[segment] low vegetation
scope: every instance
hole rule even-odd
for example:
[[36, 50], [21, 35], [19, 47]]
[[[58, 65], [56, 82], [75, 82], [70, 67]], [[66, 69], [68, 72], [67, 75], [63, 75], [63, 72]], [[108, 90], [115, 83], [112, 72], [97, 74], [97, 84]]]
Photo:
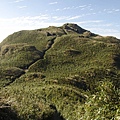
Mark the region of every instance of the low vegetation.
[[90, 32], [82, 28], [75, 24], [71, 24], [67, 23], [60, 27], [51, 26], [47, 28], [34, 30], [30, 31], [20, 31], [13, 34], [7, 37], [0, 45], [1, 58], [0, 75], [0, 120], [4, 120], [6, 117], [6, 120], [101, 120], [120, 120], [120, 86], [120, 43], [119, 39], [110, 36], [106, 37], [100, 36]]

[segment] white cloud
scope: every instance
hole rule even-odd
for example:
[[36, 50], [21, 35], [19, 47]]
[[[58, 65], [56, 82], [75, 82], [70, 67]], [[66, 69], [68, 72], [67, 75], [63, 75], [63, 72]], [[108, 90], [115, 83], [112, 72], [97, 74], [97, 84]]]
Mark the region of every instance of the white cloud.
[[26, 6], [18, 6], [19, 9], [22, 9], [28, 7]]
[[18, 3], [23, 1], [25, 0], [18, 0], [14, 1], [14, 3]]
[[92, 11], [94, 9], [92, 8], [89, 10]]
[[116, 9], [113, 11], [119, 12], [120, 10], [120, 9]]
[[109, 27], [114, 26], [114, 25], [110, 23], [104, 24], [100, 23], [102, 24], [93, 24], [88, 26], [99, 28], [97, 27]]
[[79, 25], [85, 24], [85, 25], [89, 24], [90, 25], [94, 23], [101, 23], [103, 21], [101, 20], [89, 20], [87, 21], [75, 22]]
[[105, 11], [107, 11], [107, 9], [102, 10]]
[[56, 9], [55, 11], [60, 11], [60, 9]]
[[90, 25], [87, 27], [87, 29], [94, 33], [104, 36], [112, 36], [116, 37], [120, 39], [120, 31], [119, 31], [116, 29], [111, 28], [113, 27], [109, 28], [108, 29], [109, 25], [105, 24], [106, 25], [103, 24], [100, 28], [100, 25], [97, 26], [97, 25], [93, 27]]
[[62, 9], [64, 10], [68, 10], [72, 7], [66, 7], [64, 8]]
[[[91, 9], [91, 4], [87, 5], [77, 6], [68, 6], [63, 8], [59, 8], [53, 11], [59, 11], [72, 10], [80, 9], [81, 10], [85, 10], [86, 9], [92, 11], [93, 9], [92, 7]], [[52, 4], [54, 3], [50, 3], [48, 4]]]
[[[119, 12], [120, 10], [120, 9], [103, 9], [103, 12], [110, 14], [117, 12]], [[102, 13], [102, 12], [101, 11], [101, 13]]]
[[113, 13], [113, 11], [107, 11], [107, 13]]
[[56, 21], [63, 20], [65, 20], [69, 19], [70, 16], [53, 16], [52, 19]]
[[45, 15], [33, 16], [29, 16], [23, 17], [25, 16], [21, 17], [17, 17], [13, 18], [5, 19], [0, 18], [0, 28], [4, 28], [6, 26], [7, 29], [7, 26], [23, 26], [24, 28], [24, 24], [26, 26], [32, 25], [37, 26], [40, 21], [41, 24], [42, 21], [46, 22], [44, 21], [48, 21], [52, 18], [46, 14]]
[[87, 7], [91, 7], [90, 6], [84, 5], [80, 6], [76, 6], [68, 7], [63, 8], [63, 10], [75, 9], [79, 9], [83, 10], [87, 8]]
[[78, 19], [81, 17], [85, 16], [85, 14], [81, 14], [83, 15], [70, 16], [54, 16], [50, 18], [56, 21], [65, 20], [63, 21], [68, 21]]
[[57, 4], [59, 2], [50, 2], [52, 3], [48, 3], [51, 5]]
[[80, 18], [82, 16], [74, 16], [67, 19], [68, 20], [72, 20]]
[[79, 8], [83, 8], [87, 6], [85, 5], [81, 5], [83, 6], [79, 6]]

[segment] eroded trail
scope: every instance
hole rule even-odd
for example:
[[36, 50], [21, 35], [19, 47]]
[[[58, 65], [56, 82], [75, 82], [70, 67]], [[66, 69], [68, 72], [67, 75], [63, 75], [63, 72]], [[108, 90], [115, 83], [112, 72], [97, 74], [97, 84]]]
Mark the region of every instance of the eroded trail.
[[[27, 73], [29, 69], [29, 67], [36, 63], [37, 62], [41, 59], [44, 59], [44, 57], [46, 53], [50, 48], [51, 50], [52, 45], [53, 47], [54, 42], [57, 37], [52, 38], [54, 39], [48, 40], [48, 42], [45, 47], [45, 49], [43, 49], [40, 55], [41, 57], [35, 60], [28, 65], [23, 69], [22, 68], [23, 72], [16, 78], [18, 78]], [[13, 83], [16, 79], [15, 77], [14, 79], [13, 79], [8, 83], [3, 87], [5, 87]], [[33, 57], [34, 57], [34, 56], [33, 55]]]
[[44, 57], [46, 53], [50, 48], [51, 50], [51, 48], [53, 45], [56, 38], [56, 37], [48, 41], [47, 45], [46, 45], [45, 49], [42, 50], [42, 53], [41, 58], [40, 58], [36, 60], [30, 64], [29, 65], [27, 68], [28, 69], [23, 70], [26, 72], [28, 71], [29, 67], [36, 63], [38, 60], [43, 59], [44, 59]]
[[53, 45], [56, 38], [56, 37], [52, 39], [48, 41], [48, 42], [45, 49], [41, 52], [43, 53], [42, 59], [44, 59], [45, 54]]

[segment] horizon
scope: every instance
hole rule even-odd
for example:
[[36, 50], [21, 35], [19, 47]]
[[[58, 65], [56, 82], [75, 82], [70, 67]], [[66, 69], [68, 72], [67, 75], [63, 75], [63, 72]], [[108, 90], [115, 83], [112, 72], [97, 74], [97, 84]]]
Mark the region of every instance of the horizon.
[[120, 15], [120, 11], [119, 6], [120, 2], [119, 0], [111, 1], [106, 0], [104, 1], [97, 1], [93, 0], [87, 1], [81, 0], [71, 1], [67, 0], [65, 1], [61, 0], [61, 1], [55, 0], [51, 0], [51, 1], [47, 0], [41, 1], [37, 0], [31, 1], [33, 0], [27, 1], [29, 0], [2, 0], [1, 4], [0, 5], [0, 15], [1, 13], [0, 21], [0, 27], [2, 28], [0, 31], [1, 35], [0, 38], [0, 42], [2, 42], [6, 37], [15, 32], [17, 32], [23, 30], [31, 30], [49, 27], [50, 26], [61, 26], [66, 23], [73, 23], [78, 25], [84, 29], [91, 31], [93, 33], [98, 34], [104, 36], [113, 36], [119, 39], [120, 37], [120, 25], [119, 21]]

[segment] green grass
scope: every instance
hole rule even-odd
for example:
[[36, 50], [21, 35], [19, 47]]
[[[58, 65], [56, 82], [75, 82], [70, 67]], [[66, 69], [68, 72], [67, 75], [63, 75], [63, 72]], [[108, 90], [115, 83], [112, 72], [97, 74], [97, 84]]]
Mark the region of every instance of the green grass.
[[[1, 66], [4, 67], [13, 67], [26, 68], [30, 64], [40, 58], [41, 58], [42, 54], [41, 52], [37, 50], [34, 46], [25, 45], [24, 47], [24, 45], [19, 48], [20, 47], [16, 48], [11, 47], [11, 45], [9, 45], [9, 47], [2, 51], [3, 55], [1, 57]], [[8, 49], [7, 53], [5, 53], [3, 52], [7, 49]], [[12, 46], [14, 46], [13, 44]]]
[[[113, 37], [105, 37], [99, 36], [88, 31], [84, 30], [73, 24], [65, 24], [64, 26], [58, 27], [51, 26], [47, 28], [30, 31], [22, 31], [15, 33], [7, 38], [0, 44], [1, 48], [1, 52], [0, 87], [0, 105], [8, 104], [10, 107], [10, 109], [16, 111], [17, 117], [23, 120], [33, 120], [37, 119], [44, 120], [65, 120], [98, 120], [102, 118], [104, 120], [119, 120], [120, 107], [120, 93], [119, 89], [120, 83], [120, 44], [119, 40]], [[54, 40], [52, 45], [49, 50], [47, 48], [51, 40]], [[42, 51], [47, 50], [44, 56], [42, 56]]]
[[[101, 69], [105, 70], [110, 69], [114, 69], [113, 64], [114, 63], [113, 54], [117, 54], [116, 52], [118, 48], [118, 45], [116, 44], [113, 46], [107, 46], [107, 44], [105, 43], [93, 42], [92, 39], [87, 39], [85, 38], [79, 39], [78, 36], [64, 35], [66, 36], [61, 37], [56, 39], [53, 47], [46, 53], [45, 58], [44, 60], [40, 60], [39, 62], [32, 65], [29, 70], [34, 72], [36, 71], [40, 71], [40, 73], [42, 68], [44, 73], [45, 71], [46, 76], [50, 76], [59, 78], [63, 77], [68, 76], [71, 74], [79, 74], [83, 71], [86, 71], [92, 68], [95, 69]], [[81, 53], [79, 54], [75, 54], [73, 51], [71, 54], [67, 54], [68, 51], [71, 51], [69, 50], [78, 51]], [[47, 61], [47, 63], [43, 62], [46, 61]], [[41, 66], [42, 65], [44, 66]]]

